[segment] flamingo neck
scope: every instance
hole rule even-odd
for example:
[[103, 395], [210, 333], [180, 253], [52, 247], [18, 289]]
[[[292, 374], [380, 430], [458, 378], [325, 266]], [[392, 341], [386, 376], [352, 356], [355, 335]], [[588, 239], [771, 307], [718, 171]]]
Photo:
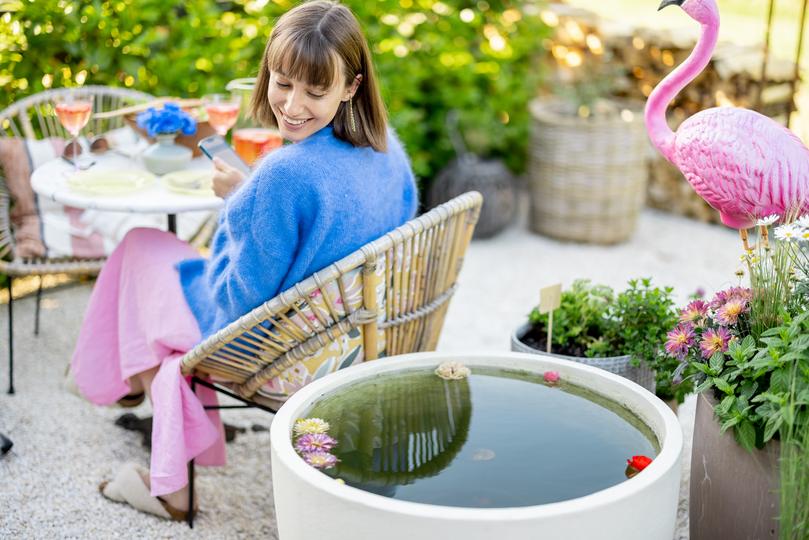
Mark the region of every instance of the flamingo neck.
[[666, 110], [669, 104], [681, 90], [700, 74], [710, 61], [718, 38], [719, 24], [717, 20], [702, 25], [702, 31], [699, 41], [688, 58], [662, 81], [653, 91], [647, 101], [645, 112], [645, 119], [648, 133], [654, 145], [670, 162], [674, 153], [674, 133], [667, 124], [666, 115]]

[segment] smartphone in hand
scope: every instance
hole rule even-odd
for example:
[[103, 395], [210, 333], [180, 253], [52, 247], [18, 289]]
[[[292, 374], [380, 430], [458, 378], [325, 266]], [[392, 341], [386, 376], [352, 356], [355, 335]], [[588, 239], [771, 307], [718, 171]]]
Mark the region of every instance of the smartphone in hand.
[[251, 173], [251, 169], [236, 153], [230, 145], [219, 135], [214, 135], [206, 138], [199, 141], [198, 146], [203, 153], [212, 160], [217, 157], [223, 160], [224, 162], [242, 172], [247, 178]]

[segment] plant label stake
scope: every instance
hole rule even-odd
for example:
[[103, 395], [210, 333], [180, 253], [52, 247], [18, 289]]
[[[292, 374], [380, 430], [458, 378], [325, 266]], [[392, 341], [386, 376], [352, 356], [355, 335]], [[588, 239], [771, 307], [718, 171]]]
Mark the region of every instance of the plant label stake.
[[553, 324], [553, 311], [560, 307], [561, 301], [561, 284], [557, 284], [540, 289], [540, 295], [539, 314], [548, 314], [547, 351], [549, 354], [551, 351], [552, 336]]

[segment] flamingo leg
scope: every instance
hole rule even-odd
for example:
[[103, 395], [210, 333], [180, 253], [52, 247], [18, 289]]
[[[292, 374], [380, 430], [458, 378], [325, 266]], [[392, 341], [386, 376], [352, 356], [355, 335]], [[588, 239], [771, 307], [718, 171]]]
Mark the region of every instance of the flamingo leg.
[[742, 241], [745, 252], [750, 252], [753, 248], [749, 245], [749, 241], [748, 230], [746, 229], [739, 229], [740, 236]]

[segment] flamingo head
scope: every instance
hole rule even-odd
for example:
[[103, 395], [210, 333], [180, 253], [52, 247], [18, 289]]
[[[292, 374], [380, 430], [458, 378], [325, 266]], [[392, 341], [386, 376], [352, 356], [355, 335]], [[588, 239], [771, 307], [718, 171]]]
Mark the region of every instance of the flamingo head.
[[719, 11], [715, 0], [662, 0], [660, 5], [658, 11], [670, 5], [678, 5], [693, 19], [702, 24], [713, 24], [718, 22], [719, 18]]

